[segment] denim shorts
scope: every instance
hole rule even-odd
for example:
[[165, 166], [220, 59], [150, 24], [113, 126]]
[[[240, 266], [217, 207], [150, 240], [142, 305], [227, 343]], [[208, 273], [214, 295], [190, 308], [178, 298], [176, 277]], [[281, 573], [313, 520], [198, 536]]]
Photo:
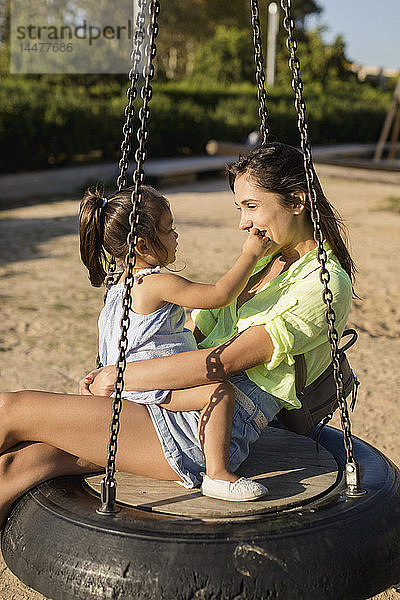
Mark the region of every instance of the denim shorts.
[[[146, 405], [150, 415], [163, 449], [166, 460], [181, 479], [177, 482], [187, 488], [197, 487], [202, 481], [201, 473], [205, 470], [204, 460], [199, 440], [198, 427], [200, 411], [172, 412], [156, 404]], [[236, 398], [233, 416], [231, 444], [230, 449], [230, 462], [231, 470], [235, 471], [248, 456], [251, 444], [257, 440], [263, 427], [278, 413], [282, 406], [277, 398], [262, 390], [247, 377], [246, 373], [240, 372], [231, 377], [228, 381], [234, 386]]]

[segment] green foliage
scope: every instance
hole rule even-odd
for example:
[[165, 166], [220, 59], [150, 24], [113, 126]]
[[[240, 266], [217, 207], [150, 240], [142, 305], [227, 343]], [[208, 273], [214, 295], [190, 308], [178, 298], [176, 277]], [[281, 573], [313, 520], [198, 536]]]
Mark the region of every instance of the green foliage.
[[[319, 28], [313, 31], [307, 31], [298, 43], [297, 55], [300, 61], [300, 71], [301, 77], [305, 83], [318, 82], [321, 84], [327, 84], [337, 80], [344, 81], [356, 81], [356, 75], [349, 70], [350, 64], [345, 54], [345, 45], [341, 36], [337, 36], [332, 44], [325, 44], [322, 39], [322, 35], [323, 28]], [[278, 49], [277, 53], [276, 76], [276, 81], [278, 85], [285, 85], [285, 83], [290, 76], [289, 72], [288, 63], [289, 54], [283, 42]]]
[[337, 36], [335, 40], [332, 44], [324, 44], [321, 37], [321, 29], [307, 32], [307, 36], [305, 41], [299, 43], [299, 48], [298, 53], [301, 58], [302, 77], [304, 81], [318, 81], [323, 84], [337, 80], [345, 81], [351, 79], [355, 79], [355, 75], [348, 70], [349, 63], [345, 55], [345, 45], [341, 36]]
[[[92, 82], [89, 88], [82, 84], [64, 85], [59, 81], [13, 77], [2, 81], [0, 89], [0, 161], [3, 171], [22, 170], [29, 168], [40, 168], [55, 164], [70, 164], [83, 157], [89, 160], [95, 156], [100, 160], [117, 160], [122, 137], [123, 112], [127, 102], [125, 92], [127, 85], [119, 86], [114, 82]], [[255, 86], [250, 84], [222, 86], [214, 81], [213, 87], [201, 86], [194, 88], [192, 83], [170, 84], [155, 84], [151, 108], [149, 156], [170, 156], [203, 153], [206, 144], [210, 138], [243, 143], [249, 132], [258, 128], [258, 104]], [[376, 141], [392, 96], [369, 86], [336, 80], [324, 83], [313, 82], [307, 83], [305, 95], [312, 144]], [[288, 143], [298, 144], [297, 122], [293, 104], [293, 94], [287, 82], [285, 86], [275, 88], [267, 94], [272, 136]]]
[[236, 27], [229, 27], [222, 25], [217, 27], [214, 35], [211, 39], [200, 46], [194, 56], [193, 73], [192, 79], [197, 82], [206, 81], [217, 81], [221, 85], [247, 81], [252, 82], [254, 79], [254, 69], [253, 48], [252, 41], [247, 30], [243, 30]]
[[3, 170], [13, 170], [44, 167], [50, 164], [60, 164], [70, 161], [75, 154], [87, 154], [97, 148], [100, 140], [103, 158], [110, 158], [110, 141], [121, 124], [122, 112], [118, 115], [109, 102], [98, 100], [94, 103], [88, 95], [85, 87], [68, 87], [60, 85], [49, 85], [39, 81], [15, 78], [3, 81], [0, 91], [0, 138], [1, 142], [0, 159]]
[[[159, 67], [163, 77], [167, 79], [180, 80], [189, 74], [188, 64], [192, 61], [194, 54], [201, 51], [204, 45], [208, 46], [220, 27], [235, 28], [246, 32], [247, 38], [251, 45], [252, 40], [250, 10], [250, 2], [241, 0], [178, 0], [163, 0], [161, 7], [159, 35], [157, 39]], [[292, 10], [296, 23], [297, 38], [301, 40], [304, 33], [305, 21], [308, 15], [321, 13], [321, 8], [315, 0], [296, 0]], [[267, 4], [260, 3], [261, 30], [263, 41], [266, 37], [267, 19]], [[177, 63], [173, 70], [169, 68], [169, 56], [172, 48], [176, 53]], [[252, 53], [247, 52], [243, 56], [245, 62]]]
[[[157, 56], [157, 80], [172, 78], [180, 81], [154, 84], [154, 94], [151, 104], [149, 156], [166, 156], [202, 153], [209, 138], [243, 143], [250, 131], [257, 129], [259, 124], [257, 95], [254, 83], [254, 67], [249, 5], [241, 0], [163, 0]], [[79, 160], [118, 160], [128, 83], [127, 75], [58, 75], [4, 76], [0, 88], [0, 164], [3, 171], [71, 164]], [[392, 96], [390, 92], [384, 93], [366, 84], [359, 84], [350, 71], [343, 40], [339, 37], [331, 44], [323, 44], [320, 28], [310, 32], [305, 30], [305, 18], [310, 14], [321, 11], [315, 0], [296, 0], [294, 11], [302, 78], [305, 84], [305, 95], [311, 140], [315, 144], [376, 141]], [[292, 144], [298, 144], [297, 120], [294, 108], [288, 68], [288, 54], [284, 44], [284, 33], [281, 28], [279, 35], [276, 86], [267, 93], [269, 116], [272, 136]], [[0, 74], [8, 71], [8, 48], [5, 43], [0, 49]], [[266, 13], [262, 13], [262, 35], [265, 40]]]

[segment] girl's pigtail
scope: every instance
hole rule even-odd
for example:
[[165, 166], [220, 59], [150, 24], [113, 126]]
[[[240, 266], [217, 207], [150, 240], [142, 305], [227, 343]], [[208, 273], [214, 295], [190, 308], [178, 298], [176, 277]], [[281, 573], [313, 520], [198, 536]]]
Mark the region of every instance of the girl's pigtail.
[[92, 285], [98, 287], [102, 285], [106, 277], [106, 272], [104, 267], [106, 260], [106, 255], [104, 249], [104, 223], [105, 211], [107, 207], [104, 199], [97, 189], [88, 189], [85, 194], [80, 204], [79, 223], [80, 245], [80, 252], [82, 261], [89, 271], [89, 278]]

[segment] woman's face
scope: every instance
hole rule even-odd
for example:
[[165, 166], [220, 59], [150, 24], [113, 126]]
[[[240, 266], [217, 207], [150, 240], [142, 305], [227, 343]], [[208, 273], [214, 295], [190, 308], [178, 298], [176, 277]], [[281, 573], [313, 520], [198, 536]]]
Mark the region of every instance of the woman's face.
[[260, 187], [251, 176], [244, 172], [236, 177], [234, 185], [235, 204], [241, 212], [239, 228], [245, 231], [255, 226], [265, 236], [269, 238], [266, 253], [268, 255], [278, 250], [294, 247], [298, 243], [300, 233], [299, 228], [302, 223], [303, 219], [298, 219], [304, 208], [304, 202], [298, 197], [294, 196], [293, 207], [285, 207], [281, 205], [278, 195], [267, 191]]

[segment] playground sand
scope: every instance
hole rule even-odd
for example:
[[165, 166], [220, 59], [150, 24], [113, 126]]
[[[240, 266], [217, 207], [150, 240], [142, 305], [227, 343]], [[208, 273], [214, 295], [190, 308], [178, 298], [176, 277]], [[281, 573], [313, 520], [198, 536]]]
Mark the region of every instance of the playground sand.
[[[37, 389], [76, 393], [78, 380], [93, 367], [96, 354], [96, 319], [102, 304], [103, 290], [90, 287], [84, 267], [80, 264], [77, 233], [78, 198], [48, 203], [21, 206], [0, 212], [0, 269], [2, 318], [0, 322], [0, 390]], [[353, 433], [377, 447], [395, 463], [400, 465], [398, 434], [400, 426], [398, 367], [400, 322], [399, 314], [400, 280], [398, 269], [400, 216], [398, 187], [390, 174], [379, 173], [375, 179], [371, 170], [356, 177], [337, 167], [320, 166], [318, 170], [327, 195], [342, 214], [349, 229], [352, 251], [359, 270], [356, 290], [361, 300], [354, 301], [348, 324], [359, 331], [359, 342], [347, 352], [352, 365], [362, 383], [357, 407], [352, 419]], [[224, 180], [215, 178], [164, 190], [171, 202], [179, 235], [178, 266], [184, 276], [202, 281], [213, 281], [231, 265], [241, 246], [244, 235], [236, 230], [238, 215], [232, 204], [232, 197]], [[0, 600], [40, 600], [43, 596], [27, 588], [12, 575], [0, 557]], [[398, 594], [390, 590], [375, 596], [374, 600], [397, 600]], [[332, 424], [340, 426], [337, 416]]]

